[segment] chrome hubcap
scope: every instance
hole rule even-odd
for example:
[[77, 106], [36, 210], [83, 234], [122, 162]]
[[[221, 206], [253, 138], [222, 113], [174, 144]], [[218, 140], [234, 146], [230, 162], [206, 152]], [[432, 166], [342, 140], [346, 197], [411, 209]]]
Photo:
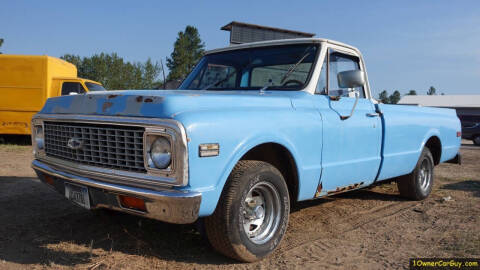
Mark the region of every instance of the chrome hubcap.
[[256, 244], [262, 244], [268, 241], [272, 238], [278, 227], [280, 221], [281, 207], [281, 203], [280, 196], [276, 188], [271, 183], [265, 182], [260, 182], [251, 188], [242, 204], [243, 210], [242, 220], [244, 232], [251, 241]]
[[424, 191], [426, 191], [428, 188], [430, 184], [432, 176], [432, 167], [429, 160], [428, 159], [424, 159], [421, 165], [420, 170], [418, 175], [418, 179], [420, 184], [420, 188]]

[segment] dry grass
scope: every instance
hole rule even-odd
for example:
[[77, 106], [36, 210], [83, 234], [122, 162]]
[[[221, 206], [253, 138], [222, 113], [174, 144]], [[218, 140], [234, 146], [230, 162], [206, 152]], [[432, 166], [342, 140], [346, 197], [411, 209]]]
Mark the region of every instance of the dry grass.
[[[462, 149], [465, 165], [443, 164], [437, 167], [433, 192], [429, 198], [420, 202], [407, 201], [399, 197], [395, 182], [375, 187], [299, 204], [291, 214], [287, 233], [279, 249], [273, 254], [260, 262], [249, 264], [240, 264], [215, 253], [202, 238], [193, 225], [173, 225], [128, 215], [107, 212], [93, 213], [73, 205], [38, 181], [30, 167], [32, 157], [31, 146], [17, 145], [0, 145], [0, 203], [3, 207], [0, 214], [0, 269], [173, 269], [321, 269], [407, 269], [409, 257], [480, 257], [480, 165], [480, 148]], [[444, 197], [452, 197], [445, 202]]]
[[27, 151], [31, 149], [31, 146], [29, 145], [8, 144], [7, 144], [0, 144], [0, 151], [11, 152], [16, 152]]

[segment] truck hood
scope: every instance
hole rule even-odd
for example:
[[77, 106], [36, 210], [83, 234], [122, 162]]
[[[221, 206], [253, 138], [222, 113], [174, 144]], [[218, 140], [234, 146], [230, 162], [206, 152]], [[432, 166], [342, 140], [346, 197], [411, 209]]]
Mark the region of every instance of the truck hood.
[[238, 109], [253, 110], [257, 108], [265, 109], [272, 108], [292, 108], [291, 95], [301, 95], [306, 93], [286, 91], [214, 91], [176, 90], [127, 90], [125, 91], [114, 91], [92, 92], [86, 94], [78, 95], [64, 96], [48, 99], [40, 113], [49, 114], [70, 114], [105, 115], [144, 117], [174, 118], [181, 113], [202, 110], [224, 110]]

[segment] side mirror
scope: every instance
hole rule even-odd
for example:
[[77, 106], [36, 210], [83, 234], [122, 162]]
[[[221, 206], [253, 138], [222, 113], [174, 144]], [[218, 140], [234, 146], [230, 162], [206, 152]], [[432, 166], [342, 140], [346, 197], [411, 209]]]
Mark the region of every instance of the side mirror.
[[349, 71], [345, 71], [337, 73], [338, 84], [340, 88], [353, 88], [363, 86], [365, 83], [365, 74], [363, 71], [359, 70], [347, 70]]
[[338, 84], [339, 88], [348, 88], [348, 90], [337, 90], [342, 92], [339, 92], [337, 96], [330, 96], [330, 99], [335, 101], [340, 100], [341, 95], [347, 94], [351, 97], [351, 93], [355, 98], [355, 102], [349, 115], [343, 116], [342, 114], [340, 117], [341, 120], [347, 120], [352, 116], [354, 112], [360, 96], [358, 91], [354, 90], [355, 87], [359, 87], [364, 86], [365, 82], [365, 73], [360, 70], [350, 70], [346, 71], [340, 72], [337, 74]]

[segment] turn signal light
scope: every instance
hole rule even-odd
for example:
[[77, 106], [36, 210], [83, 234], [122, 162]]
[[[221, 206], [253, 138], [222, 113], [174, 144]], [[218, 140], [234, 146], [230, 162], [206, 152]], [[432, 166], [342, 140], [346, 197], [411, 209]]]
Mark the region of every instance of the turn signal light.
[[209, 143], [205, 144], [200, 144], [199, 147], [199, 156], [202, 157], [209, 157], [218, 156], [219, 154], [220, 149], [219, 148], [219, 144], [217, 143]]
[[122, 207], [135, 210], [146, 212], [145, 200], [139, 198], [122, 195], [120, 195], [118, 196]]
[[457, 131], [456, 135], [457, 137], [461, 137], [461, 132], [459, 131]]
[[53, 177], [49, 176], [50, 175], [45, 175], [45, 182], [53, 186], [54, 184], [54, 182]]

